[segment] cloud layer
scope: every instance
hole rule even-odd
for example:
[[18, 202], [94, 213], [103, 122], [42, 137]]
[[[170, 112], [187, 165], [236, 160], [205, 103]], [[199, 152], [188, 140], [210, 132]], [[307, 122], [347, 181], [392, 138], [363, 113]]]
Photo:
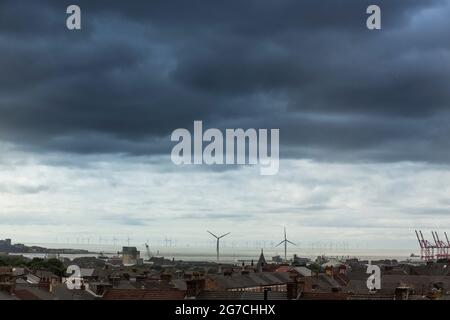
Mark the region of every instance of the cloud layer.
[[[448, 214], [450, 207], [448, 187], [450, 155], [450, 89], [450, 0], [378, 1], [382, 11], [382, 31], [366, 30], [366, 8], [372, 1], [346, 0], [146, 1], [77, 1], [82, 10], [82, 30], [74, 32], [65, 29], [66, 7], [74, 1], [19, 1], [5, 0], [0, 3], [0, 195], [2, 206], [0, 231], [24, 238], [45, 238], [50, 233], [73, 236], [100, 233], [105, 235], [133, 233], [143, 239], [159, 232], [194, 238], [208, 225], [220, 225], [246, 239], [247, 229], [259, 226], [256, 238], [271, 239], [287, 224], [299, 241], [308, 241], [320, 234], [323, 239], [363, 239], [387, 247], [393, 239], [412, 247], [411, 228], [449, 227]], [[202, 120], [206, 128], [280, 128], [281, 171], [277, 177], [262, 178], [250, 168], [218, 170], [206, 167], [174, 168], [168, 156], [171, 148], [170, 133], [177, 128], [192, 128], [194, 120]]]
[[264, 127], [281, 129], [284, 156], [299, 158], [308, 157], [330, 160], [372, 160], [379, 161], [418, 160], [449, 163], [448, 142], [450, 60], [448, 39], [450, 27], [447, 19], [450, 9], [448, 1], [387, 1], [381, 3], [383, 28], [380, 32], [368, 31], [365, 27], [367, 1], [291, 1], [201, 1], [139, 2], [109, 1], [107, 5], [98, 1], [79, 1], [83, 16], [83, 31], [70, 33], [64, 26], [66, 1], [45, 1], [38, 3], [3, 1], [0, 10], [0, 47], [2, 54], [0, 61], [0, 131], [4, 140], [39, 151], [51, 150], [86, 153], [166, 154], [170, 148], [167, 138], [173, 130], [180, 127], [191, 128], [194, 120], [202, 120], [211, 127]]

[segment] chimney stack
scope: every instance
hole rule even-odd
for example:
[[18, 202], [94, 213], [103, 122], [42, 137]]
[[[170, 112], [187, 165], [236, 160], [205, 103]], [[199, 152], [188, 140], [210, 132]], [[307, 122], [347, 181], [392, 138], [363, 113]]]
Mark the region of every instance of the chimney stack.
[[205, 279], [195, 279], [191, 280], [187, 280], [186, 282], [187, 290], [187, 297], [189, 298], [193, 298], [197, 296], [202, 290], [204, 290], [206, 283]]

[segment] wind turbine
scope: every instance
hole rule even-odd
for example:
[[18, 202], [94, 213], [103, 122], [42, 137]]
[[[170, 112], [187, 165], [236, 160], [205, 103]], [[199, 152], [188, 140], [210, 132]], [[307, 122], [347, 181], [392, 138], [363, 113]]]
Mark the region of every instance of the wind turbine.
[[275, 246], [277, 247], [284, 243], [284, 249], [285, 257], [285, 261], [287, 261], [287, 243], [289, 243], [293, 245], [297, 245], [296, 244], [288, 240], [286, 234], [286, 229], [284, 226], [284, 240], [283, 240], [278, 244]]
[[216, 235], [209, 231], [206, 231], [209, 233], [214, 237], [217, 239], [217, 249], [216, 247], [217, 253], [217, 262], [219, 262], [219, 249], [220, 239], [230, 234], [230, 232], [227, 233], [220, 236], [216, 236]]

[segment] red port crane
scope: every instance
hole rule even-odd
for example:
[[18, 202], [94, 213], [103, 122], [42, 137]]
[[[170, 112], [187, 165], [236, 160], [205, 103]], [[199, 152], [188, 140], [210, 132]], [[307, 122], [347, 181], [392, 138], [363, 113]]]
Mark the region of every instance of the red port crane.
[[440, 240], [439, 237], [438, 233], [435, 231], [434, 230], [434, 234], [432, 230], [433, 238], [434, 238], [437, 249], [436, 258], [439, 259], [448, 259], [449, 257], [449, 249], [450, 247], [447, 240], [447, 243], [446, 243]]
[[[419, 232], [415, 229], [416, 236], [419, 243], [419, 245], [421, 249], [421, 259], [427, 261], [433, 261], [435, 257], [434, 256], [434, 249], [437, 247], [432, 245], [429, 241], [424, 239], [424, 238], [422, 233], [420, 229]], [[433, 236], [434, 238], [434, 233]]]

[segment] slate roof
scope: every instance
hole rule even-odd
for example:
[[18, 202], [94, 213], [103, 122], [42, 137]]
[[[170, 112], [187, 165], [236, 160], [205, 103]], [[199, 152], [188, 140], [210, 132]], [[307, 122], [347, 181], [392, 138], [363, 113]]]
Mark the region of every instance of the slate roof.
[[343, 291], [347, 292], [358, 293], [368, 293], [369, 290], [368, 290], [366, 282], [366, 278], [365, 280], [351, 279], [343, 289]]
[[187, 290], [187, 288], [186, 281], [183, 279], [175, 279], [171, 280], [171, 284], [175, 287], [174, 288], [181, 290]]
[[15, 290], [15, 292], [14, 294], [17, 299], [22, 300], [41, 300], [40, 298], [28, 290]]
[[102, 300], [183, 300], [186, 295], [186, 291], [174, 290], [157, 290], [121, 289], [111, 289], [106, 292], [103, 296]]
[[438, 275], [445, 276], [450, 276], [450, 267], [448, 264], [442, 263], [433, 263], [435, 264], [417, 266], [413, 266], [410, 270], [412, 274], [419, 275], [440, 276]]
[[290, 266], [281, 266], [277, 268], [276, 271], [277, 272], [288, 272], [290, 271], [292, 267]]
[[42, 278], [46, 278], [59, 279], [59, 277], [53, 273], [49, 271], [45, 270], [36, 270], [38, 271], [34, 272], [34, 275], [42, 279]]
[[297, 272], [299, 274], [305, 277], [310, 276], [312, 276], [312, 271], [306, 267], [302, 266], [298, 267], [294, 267], [290, 269], [293, 270]]
[[301, 294], [300, 300], [347, 300], [348, 296], [348, 294], [340, 292], [335, 292], [337, 293], [331, 292], [306, 292]]
[[394, 300], [394, 294], [381, 294], [377, 293], [373, 294], [365, 293], [367, 294], [361, 294], [349, 295], [348, 300]]
[[16, 267], [11, 271], [13, 271], [13, 275], [16, 276], [23, 276], [25, 273], [25, 268], [20, 267]]
[[335, 279], [327, 275], [323, 274], [319, 274], [319, 276], [317, 277], [311, 277], [312, 281], [311, 279], [313, 285], [317, 286], [317, 290], [323, 292], [331, 292], [333, 288], [340, 288], [341, 286]]
[[26, 280], [29, 284], [30, 283], [36, 284], [40, 282], [40, 278], [39, 277], [31, 273], [26, 275]]
[[230, 276], [218, 275], [212, 275], [208, 276], [216, 282], [219, 288], [223, 290], [232, 289], [247, 288], [263, 286], [283, 285], [290, 281], [290, 273], [286, 272], [266, 272], [264, 273], [252, 273], [241, 275], [243, 274], [234, 274]]
[[69, 290], [65, 284], [59, 284], [53, 286], [52, 293], [53, 299], [58, 300], [94, 300], [95, 296], [84, 290]]
[[381, 277], [381, 291], [393, 290], [400, 285], [405, 285], [409, 286], [419, 292], [423, 291], [427, 291], [432, 288], [434, 283], [442, 283], [443, 287], [446, 291], [450, 291], [450, 276], [437, 276], [415, 275], [385, 275]]
[[28, 284], [17, 284], [16, 282], [15, 295], [21, 300], [53, 300], [55, 299], [53, 295], [49, 292], [48, 291], [38, 287], [38, 285], [34, 284], [26, 283]]
[[[234, 291], [203, 291], [198, 295], [197, 295], [196, 299], [201, 300], [264, 300], [264, 292], [256, 292]], [[282, 292], [268, 291], [268, 300], [287, 300], [287, 292]]]
[[287, 266], [281, 266], [276, 269], [276, 272], [287, 272], [294, 271], [298, 273], [300, 275], [305, 277], [308, 276], [312, 276], [312, 271], [306, 267], [302, 266], [297, 267]]
[[93, 300], [95, 297], [88, 292], [84, 290], [69, 290], [66, 285], [62, 284], [53, 285], [52, 292], [50, 292], [35, 285], [29, 284], [16, 284], [16, 288], [15, 293], [18, 299], [23, 300]]
[[[147, 281], [132, 282], [130, 283], [133, 287], [137, 289], [158, 290], [169, 290], [173, 289], [173, 288], [169, 281], [161, 280], [145, 280]], [[183, 279], [182, 281], [185, 283]]]
[[95, 269], [93, 268], [82, 268], [80, 269], [81, 277], [92, 277], [94, 275]]
[[[405, 285], [410, 287], [418, 293], [425, 293], [429, 291], [432, 287], [434, 283], [442, 283], [443, 287], [445, 291], [450, 291], [450, 277], [446, 276], [430, 276], [408, 275], [383, 275], [381, 278], [381, 288], [380, 292], [387, 294], [393, 294], [396, 288], [401, 285]], [[351, 279], [347, 285], [347, 286], [342, 289], [347, 292], [360, 293], [364, 293], [368, 292], [366, 284], [366, 279], [362, 280]]]

